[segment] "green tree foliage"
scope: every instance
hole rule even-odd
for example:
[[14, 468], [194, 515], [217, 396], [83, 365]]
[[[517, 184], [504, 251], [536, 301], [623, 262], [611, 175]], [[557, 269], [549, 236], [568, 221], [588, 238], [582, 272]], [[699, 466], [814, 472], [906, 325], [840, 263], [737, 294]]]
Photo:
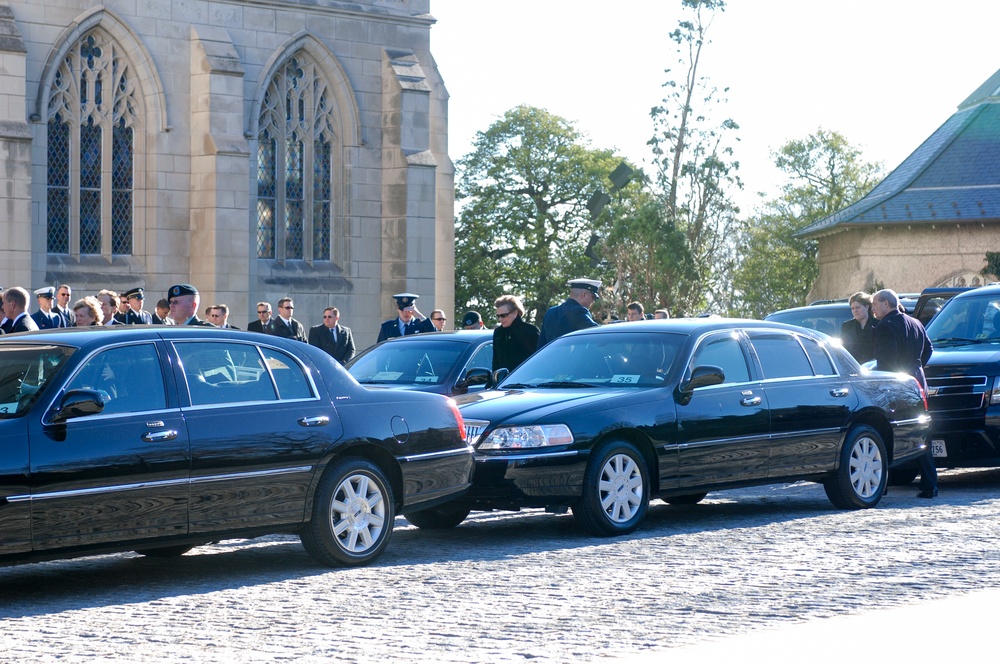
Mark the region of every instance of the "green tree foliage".
[[788, 176], [780, 197], [765, 204], [759, 214], [748, 222], [743, 239], [741, 259], [732, 279], [739, 297], [733, 313], [758, 318], [776, 310], [803, 305], [818, 274], [816, 242], [795, 237], [797, 232], [859, 200], [883, 178], [882, 164], [864, 163], [860, 150], [849, 143], [840, 133], [820, 129], [804, 139], [790, 141], [773, 154], [774, 162]]
[[620, 161], [610, 151], [589, 149], [571, 122], [537, 108], [521, 105], [509, 111], [485, 131], [477, 134], [472, 152], [456, 162], [460, 175], [455, 193], [462, 206], [456, 225], [456, 307], [490, 311], [495, 298], [508, 291], [523, 298], [529, 319], [539, 320], [547, 307], [562, 300], [568, 292], [566, 281], [583, 275], [606, 279], [584, 254], [593, 233], [603, 231], [592, 222], [586, 204], [593, 192], [606, 186], [607, 176]]
[[661, 266], [678, 276], [670, 281], [667, 292], [658, 294], [658, 300], [671, 308], [673, 314], [695, 314], [706, 307], [721, 311], [728, 309], [732, 290], [729, 277], [734, 269], [739, 210], [729, 193], [742, 186], [737, 174], [739, 163], [734, 160], [732, 146], [738, 126], [731, 118], [719, 119], [719, 110], [726, 101], [700, 72], [702, 51], [709, 42], [706, 36], [715, 13], [725, 11], [725, 3], [720, 0], [682, 0], [686, 15], [669, 36], [676, 44], [681, 81], [670, 80], [663, 85], [669, 92], [660, 105], [653, 108], [654, 136], [649, 142], [656, 160], [655, 182], [661, 194], [662, 219], [677, 232], [670, 241], [684, 240], [684, 246], [671, 252], [682, 264]]

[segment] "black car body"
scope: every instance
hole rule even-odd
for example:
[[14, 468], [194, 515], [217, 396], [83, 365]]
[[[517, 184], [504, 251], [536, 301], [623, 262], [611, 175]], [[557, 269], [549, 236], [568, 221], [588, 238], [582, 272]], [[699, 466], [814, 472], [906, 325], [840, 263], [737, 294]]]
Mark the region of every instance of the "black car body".
[[928, 403], [932, 418], [932, 448], [937, 466], [946, 467], [983, 467], [1000, 465], [1000, 285], [989, 285], [961, 293], [946, 302], [926, 329], [934, 349], [925, 371], [928, 384]]
[[719, 319], [681, 319], [630, 323], [578, 331], [555, 340], [516, 369], [494, 390], [456, 398], [477, 455], [472, 491], [455, 503], [415, 514], [418, 527], [443, 527], [457, 524], [471, 509], [570, 508], [587, 531], [604, 536], [628, 532], [638, 525], [652, 496], [679, 503], [695, 503], [715, 489], [803, 480], [822, 481], [833, 504], [843, 508], [873, 507], [883, 494], [890, 465], [907, 462], [925, 450], [928, 419], [918, 385], [912, 377], [862, 370], [844, 349], [812, 331], [768, 322]]
[[326, 565], [360, 565], [373, 561], [387, 546], [396, 512], [416, 506], [431, 506], [468, 489], [473, 458], [453, 403], [439, 395], [378, 393], [364, 389], [332, 358], [312, 346], [271, 336], [194, 326], [134, 326], [126, 328], [73, 328], [0, 337], [0, 562], [11, 563], [132, 549], [153, 555], [179, 555], [199, 543], [279, 532], [298, 533], [310, 554]]
[[447, 395], [454, 395], [480, 391], [486, 388], [491, 379], [493, 330], [460, 330], [462, 331], [425, 333], [392, 338], [368, 348], [346, 365], [347, 369], [361, 385], [399, 390], [414, 390]]

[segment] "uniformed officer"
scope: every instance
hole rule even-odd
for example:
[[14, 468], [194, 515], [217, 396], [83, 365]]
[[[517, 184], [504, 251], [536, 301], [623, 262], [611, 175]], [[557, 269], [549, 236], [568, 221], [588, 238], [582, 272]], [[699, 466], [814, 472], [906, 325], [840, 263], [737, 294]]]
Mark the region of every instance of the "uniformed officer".
[[590, 308], [599, 295], [601, 281], [597, 280], [579, 278], [567, 282], [571, 290], [568, 298], [561, 304], [548, 309], [543, 319], [538, 342], [539, 349], [555, 339], [570, 332], [599, 325], [590, 314]]
[[144, 298], [144, 288], [138, 287], [125, 292], [123, 296], [129, 307], [125, 315], [125, 323], [130, 325], [139, 324], [155, 324], [152, 315], [148, 312], [142, 309]]
[[56, 289], [53, 287], [44, 287], [34, 291], [39, 309], [30, 316], [35, 322], [39, 329], [49, 329], [61, 327], [65, 327], [64, 320], [57, 312], [53, 311], [53, 306]]
[[397, 317], [386, 321], [381, 324], [377, 342], [396, 337], [434, 330], [433, 325], [417, 308], [415, 302], [419, 295], [408, 293], [400, 293], [392, 296], [396, 301], [398, 313]]
[[197, 314], [200, 302], [200, 294], [194, 286], [189, 284], [178, 284], [170, 287], [167, 294], [171, 319], [178, 325], [197, 325], [215, 327], [212, 323], [198, 318]]

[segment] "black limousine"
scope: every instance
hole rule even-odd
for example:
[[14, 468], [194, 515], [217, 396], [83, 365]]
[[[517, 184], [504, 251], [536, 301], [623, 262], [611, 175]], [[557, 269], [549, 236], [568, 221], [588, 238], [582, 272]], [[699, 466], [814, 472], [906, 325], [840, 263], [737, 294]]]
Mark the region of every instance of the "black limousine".
[[681, 319], [627, 323], [583, 330], [559, 338], [532, 356], [490, 391], [456, 397], [476, 454], [472, 491], [456, 501], [406, 516], [419, 527], [438, 528], [458, 525], [472, 509], [569, 508], [586, 531], [600, 536], [628, 533], [640, 525], [652, 497], [683, 504], [698, 503], [710, 490], [804, 480], [821, 481], [832, 504], [845, 509], [875, 507], [884, 493], [890, 467], [913, 459], [925, 449], [929, 420], [922, 391], [912, 377], [863, 370], [839, 344], [819, 332], [778, 323], [721, 319]]

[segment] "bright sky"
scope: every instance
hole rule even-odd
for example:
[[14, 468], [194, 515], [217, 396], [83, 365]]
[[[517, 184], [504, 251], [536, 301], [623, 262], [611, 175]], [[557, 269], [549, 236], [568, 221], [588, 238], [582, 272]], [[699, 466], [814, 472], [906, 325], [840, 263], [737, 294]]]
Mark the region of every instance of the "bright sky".
[[[738, 199], [746, 212], [756, 202], [755, 191], [775, 195], [782, 179], [769, 154], [789, 140], [805, 137], [820, 127], [841, 132], [870, 161], [882, 161], [888, 169], [894, 168], [957, 109], [958, 105], [1000, 67], [1000, 0], [953, 0], [946, 2], [887, 0], [841, 0], [835, 4], [804, 0], [733, 0], [712, 24], [701, 70], [718, 89], [729, 87], [728, 115], [739, 124], [737, 154], [746, 191]], [[682, 15], [680, 0], [431, 0], [431, 13], [438, 21], [431, 30], [431, 48], [449, 91], [449, 154], [455, 160], [471, 151], [475, 133], [486, 129], [508, 110], [522, 103], [540, 107], [574, 122], [596, 148], [613, 148], [640, 166], [651, 159], [646, 142], [654, 131], [648, 110], [663, 98], [664, 70], [675, 66], [675, 45], [667, 36]]]

